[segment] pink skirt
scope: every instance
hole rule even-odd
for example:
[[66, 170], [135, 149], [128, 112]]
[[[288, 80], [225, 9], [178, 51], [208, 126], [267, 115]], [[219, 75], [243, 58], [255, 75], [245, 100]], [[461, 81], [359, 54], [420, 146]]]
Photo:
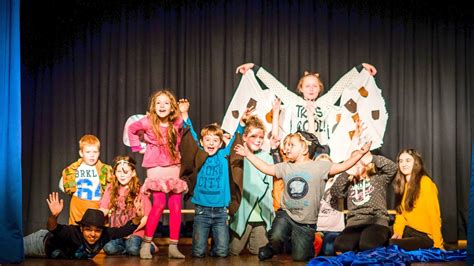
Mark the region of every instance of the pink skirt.
[[159, 166], [147, 169], [147, 177], [141, 189], [145, 195], [150, 195], [151, 192], [160, 192], [169, 193], [170, 191], [176, 193], [187, 193], [188, 189], [187, 183], [179, 178], [180, 169], [180, 165], [173, 165], [171, 166], [161, 167]]

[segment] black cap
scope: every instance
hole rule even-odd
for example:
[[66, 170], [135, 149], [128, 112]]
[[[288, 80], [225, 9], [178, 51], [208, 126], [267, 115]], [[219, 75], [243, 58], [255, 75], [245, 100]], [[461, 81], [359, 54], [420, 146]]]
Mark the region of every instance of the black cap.
[[323, 153], [329, 154], [330, 150], [328, 146], [326, 145], [321, 145], [317, 137], [313, 134], [309, 132], [303, 131], [297, 131], [296, 133], [300, 134], [301, 136], [305, 138], [305, 140], [309, 142], [308, 149], [309, 158], [312, 159]]
[[77, 224], [84, 226], [95, 226], [101, 228], [105, 227], [105, 220], [104, 213], [101, 211], [97, 209], [87, 209], [82, 218], [80, 221], [76, 221]]

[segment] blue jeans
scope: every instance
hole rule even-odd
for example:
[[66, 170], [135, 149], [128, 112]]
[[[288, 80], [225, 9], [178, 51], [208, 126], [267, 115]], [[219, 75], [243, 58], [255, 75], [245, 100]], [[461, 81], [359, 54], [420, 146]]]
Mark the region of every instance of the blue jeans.
[[227, 208], [223, 207], [207, 207], [196, 205], [195, 215], [193, 227], [192, 255], [196, 257], [204, 257], [206, 254], [209, 232], [212, 231], [213, 244], [210, 252], [210, 256], [219, 257], [226, 257], [229, 253], [229, 229], [227, 223]]
[[291, 254], [294, 261], [307, 261], [314, 257], [314, 248], [313, 244], [315, 237], [315, 225], [297, 223], [290, 218], [284, 210], [280, 210], [276, 212], [276, 216], [273, 222], [272, 227], [269, 233], [270, 237], [269, 240], [276, 255], [282, 253], [284, 248], [284, 243], [290, 240], [292, 248]]
[[332, 232], [327, 231], [323, 232], [324, 235], [323, 242], [321, 250], [320, 255], [325, 256], [333, 256], [335, 255], [334, 246], [334, 242], [336, 238], [341, 232]]
[[[139, 256], [140, 247], [142, 242], [142, 238], [133, 234], [131, 237], [127, 239], [121, 238], [112, 240], [105, 244], [103, 248], [104, 252], [108, 255], [124, 255]], [[154, 253], [154, 247], [155, 246], [151, 245], [150, 250], [151, 253]]]

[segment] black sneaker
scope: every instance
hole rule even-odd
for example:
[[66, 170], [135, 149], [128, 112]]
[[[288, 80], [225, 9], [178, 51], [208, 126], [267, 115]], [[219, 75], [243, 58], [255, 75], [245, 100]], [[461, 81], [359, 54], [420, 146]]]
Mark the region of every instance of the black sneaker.
[[274, 255], [274, 251], [270, 243], [265, 246], [260, 248], [258, 253], [258, 257], [260, 261], [266, 260], [272, 258]]

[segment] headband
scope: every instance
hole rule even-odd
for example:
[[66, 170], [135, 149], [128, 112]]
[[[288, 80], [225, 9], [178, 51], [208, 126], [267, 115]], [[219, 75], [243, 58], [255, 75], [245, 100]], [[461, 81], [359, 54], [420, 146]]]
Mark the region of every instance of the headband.
[[117, 162], [116, 163], [114, 167], [114, 168], [118, 166], [119, 164], [123, 164], [125, 163], [133, 167], [134, 167], [136, 166], [132, 163], [126, 160], [122, 159], [123, 160], [120, 160]]

